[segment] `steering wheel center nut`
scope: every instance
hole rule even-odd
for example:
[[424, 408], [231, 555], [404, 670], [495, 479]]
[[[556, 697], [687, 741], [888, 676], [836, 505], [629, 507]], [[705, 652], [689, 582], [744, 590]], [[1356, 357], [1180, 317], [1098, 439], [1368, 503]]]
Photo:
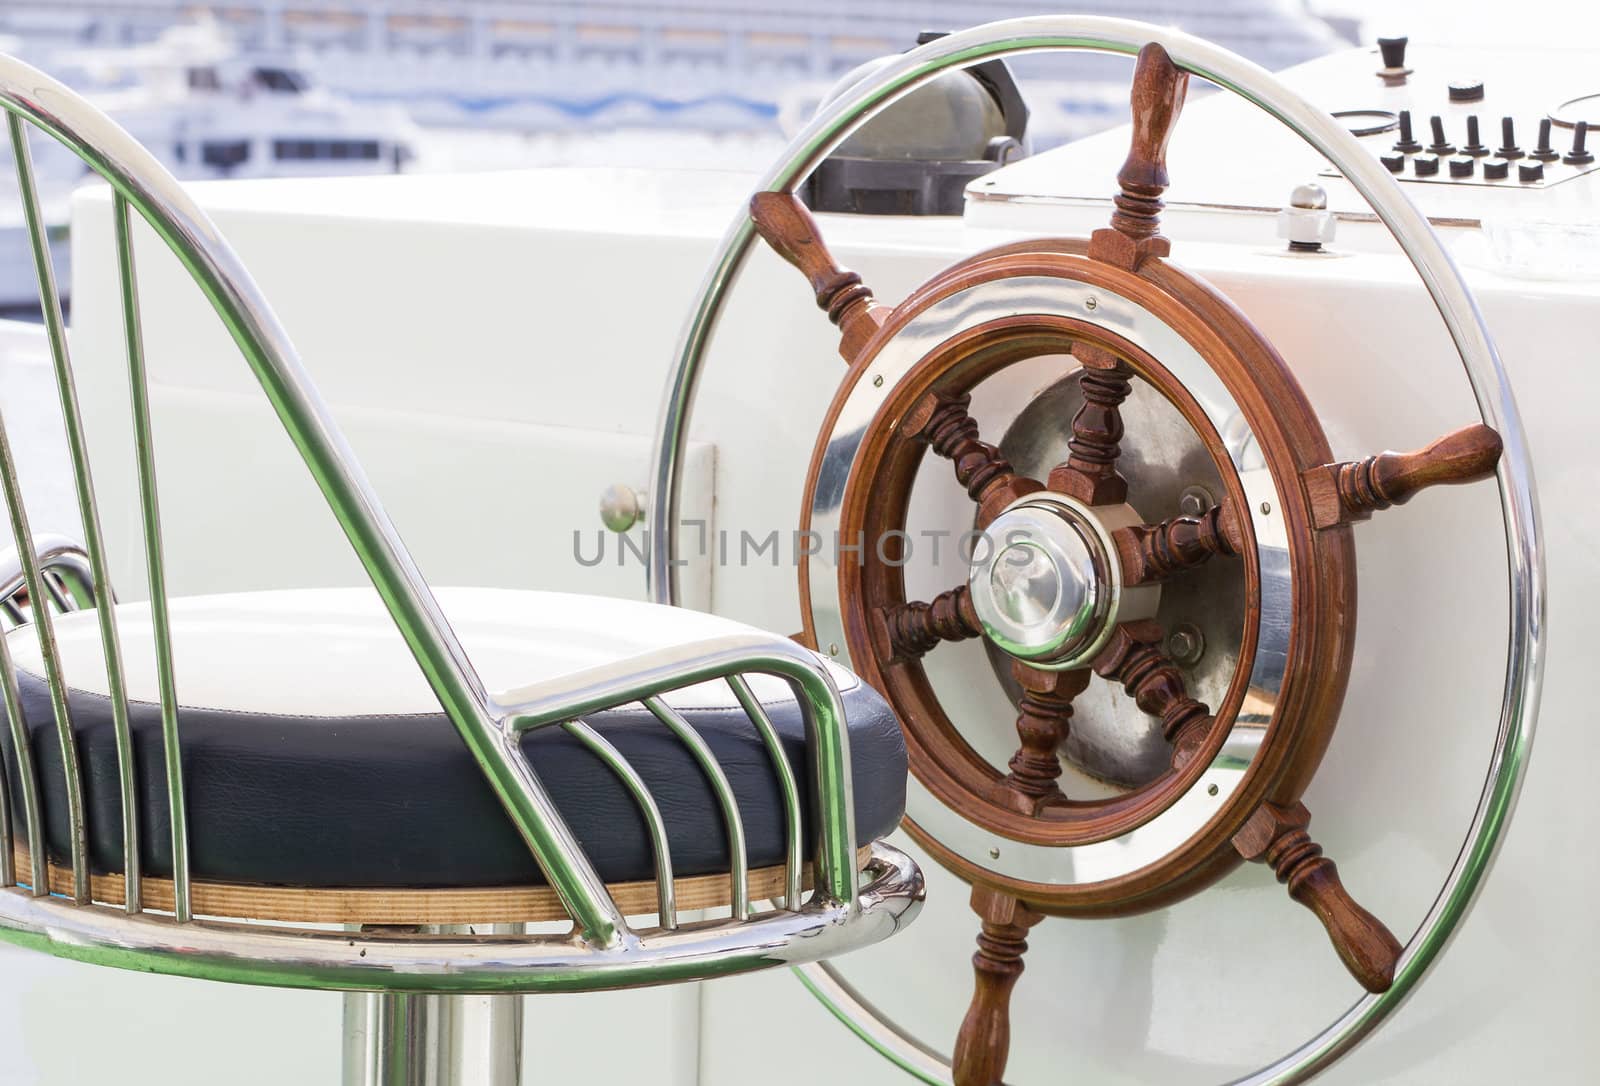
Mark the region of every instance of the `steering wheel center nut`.
[[989, 639], [1008, 654], [1036, 666], [1057, 670], [1084, 666], [1103, 648], [1117, 622], [1154, 616], [1160, 593], [1155, 585], [1125, 589], [1112, 531], [1143, 521], [1127, 504], [1090, 508], [1067, 496], [1035, 492], [1013, 502], [986, 528], [984, 545], [974, 556], [967, 581], [975, 609]]

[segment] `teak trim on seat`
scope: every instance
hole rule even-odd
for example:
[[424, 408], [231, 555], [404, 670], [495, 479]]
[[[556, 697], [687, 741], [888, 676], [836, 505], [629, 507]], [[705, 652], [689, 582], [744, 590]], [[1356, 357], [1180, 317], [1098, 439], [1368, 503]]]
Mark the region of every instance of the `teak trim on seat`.
[[[570, 919], [556, 892], [550, 886], [524, 886], [435, 889], [312, 888], [237, 884], [195, 880], [192, 885], [193, 910], [198, 915], [278, 922], [373, 925], [448, 925], [550, 922]], [[680, 911], [727, 907], [731, 900], [729, 875], [720, 873], [674, 879], [677, 906]], [[653, 879], [607, 884], [623, 916], [643, 916], [657, 912], [657, 883]], [[750, 901], [782, 900], [785, 890], [785, 867], [781, 864], [749, 871]], [[124, 904], [125, 883], [122, 874], [93, 874], [90, 893], [95, 903], [117, 906]], [[172, 880], [148, 876], [143, 879], [145, 908], [170, 912], [175, 904]], [[49, 883], [52, 894], [69, 895], [73, 886], [71, 869], [49, 863]], [[14, 851], [18, 872], [30, 870], [28, 849], [19, 843]], [[802, 868], [802, 888], [813, 889], [813, 866], [808, 862]], [[870, 855], [871, 845], [857, 849], [856, 864], [859, 872]]]

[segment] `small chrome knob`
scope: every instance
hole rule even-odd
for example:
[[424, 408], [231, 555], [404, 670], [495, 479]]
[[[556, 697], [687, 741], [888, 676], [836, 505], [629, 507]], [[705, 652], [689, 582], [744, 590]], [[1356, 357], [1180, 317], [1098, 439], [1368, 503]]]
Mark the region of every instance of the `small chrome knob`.
[[602, 493], [599, 505], [601, 519], [606, 528], [614, 532], [623, 533], [644, 519], [646, 514], [646, 496], [644, 492], [620, 483], [611, 485]]
[[1289, 203], [1279, 214], [1278, 227], [1280, 237], [1288, 241], [1290, 250], [1315, 253], [1334, 238], [1335, 218], [1327, 209], [1328, 201], [1326, 191], [1318, 184], [1306, 183], [1297, 186], [1292, 190]]

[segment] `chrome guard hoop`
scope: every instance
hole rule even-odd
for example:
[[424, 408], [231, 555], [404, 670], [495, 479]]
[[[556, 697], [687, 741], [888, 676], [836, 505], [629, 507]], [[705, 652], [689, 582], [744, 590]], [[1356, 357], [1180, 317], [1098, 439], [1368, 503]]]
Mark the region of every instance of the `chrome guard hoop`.
[[[1172, 29], [1125, 20], [1085, 16], [1041, 16], [998, 22], [939, 38], [881, 67], [829, 105], [797, 136], [759, 188], [790, 191], [872, 114], [944, 72], [1003, 57], [1045, 51], [1090, 50], [1132, 55], [1150, 41], [1161, 44], [1179, 68], [1243, 97], [1282, 122], [1332, 162], [1366, 199], [1417, 271], [1452, 337], [1484, 422], [1499, 432], [1505, 446], [1497, 473], [1508, 555], [1510, 622], [1506, 675], [1499, 724], [1486, 781], [1464, 844], [1435, 902], [1407, 945], [1388, 993], [1365, 996], [1315, 1038], [1237, 1083], [1301, 1083], [1351, 1050], [1402, 1004], [1449, 942], [1473, 903], [1492, 864], [1517, 799], [1533, 737], [1543, 660], [1544, 580], [1538, 513], [1527, 441], [1503, 365], [1465, 283], [1425, 219], [1386, 172], [1337, 121], [1286, 88], [1265, 69], [1215, 46]], [[676, 364], [665, 393], [651, 487], [651, 591], [658, 602], [675, 602], [678, 596], [676, 519], [683, 449], [704, 354], [735, 276], [752, 246], [754, 227], [741, 209], [718, 249], [679, 344]], [[831, 965], [804, 966], [802, 979], [845, 1024], [898, 1066], [926, 1083], [949, 1083], [949, 1066], [859, 998]]]
[[[727, 636], [630, 658], [501, 695], [494, 708], [509, 739], [538, 728], [568, 722], [583, 716], [639, 700], [659, 716], [673, 716], [660, 695], [714, 679], [726, 679], [762, 736], [772, 736], [768, 745], [780, 773], [784, 765], [770, 723], [743, 683], [747, 674], [769, 674], [790, 684], [804, 719], [821, 834], [817, 851], [818, 889], [853, 913], [856, 903], [854, 803], [847, 730], [840, 694], [828, 671], [815, 654], [788, 639], [774, 635], [752, 634]], [[798, 877], [798, 810], [791, 815], [791, 874]]]
[[717, 978], [844, 954], [890, 937], [913, 920], [921, 908], [923, 885], [920, 870], [903, 852], [875, 843], [865, 865], [856, 913], [840, 902], [813, 899], [798, 911], [773, 911], [744, 923], [705, 921], [653, 932], [603, 948], [566, 935], [389, 935], [205, 921], [182, 924], [150, 911], [130, 916], [101, 906], [79, 906], [61, 897], [33, 897], [14, 889], [0, 890], [0, 941], [91, 964], [217, 981], [313, 990], [400, 991], [436, 994], [518, 994], [607, 990]]

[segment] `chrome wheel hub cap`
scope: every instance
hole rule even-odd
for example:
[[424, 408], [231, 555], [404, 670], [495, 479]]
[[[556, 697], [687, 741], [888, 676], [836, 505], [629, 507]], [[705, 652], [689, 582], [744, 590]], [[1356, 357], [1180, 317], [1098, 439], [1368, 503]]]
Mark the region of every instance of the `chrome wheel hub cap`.
[[1126, 523], [1139, 523], [1137, 515], [1125, 505], [1091, 510], [1071, 498], [1049, 493], [1027, 495], [1010, 505], [987, 527], [986, 546], [975, 555], [967, 578], [974, 606], [990, 641], [1010, 655], [1041, 667], [1061, 669], [1083, 666], [1103, 647], [1117, 621], [1154, 614], [1154, 589], [1124, 589], [1111, 532]]

